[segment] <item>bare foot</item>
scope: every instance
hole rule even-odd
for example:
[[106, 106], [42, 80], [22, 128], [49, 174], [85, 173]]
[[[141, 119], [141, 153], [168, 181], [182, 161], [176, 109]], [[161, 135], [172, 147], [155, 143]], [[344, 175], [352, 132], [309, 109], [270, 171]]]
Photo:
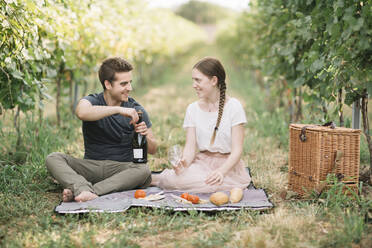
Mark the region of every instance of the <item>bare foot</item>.
[[151, 180], [150, 186], [157, 186], [159, 181], [158, 175], [152, 175], [152, 182]]
[[75, 201], [78, 202], [84, 202], [88, 201], [93, 200], [98, 197], [97, 195], [91, 192], [87, 191], [82, 191], [79, 195], [75, 197]]
[[69, 189], [64, 189], [62, 194], [62, 198], [63, 202], [69, 202], [73, 201], [74, 198], [73, 195], [72, 191]]

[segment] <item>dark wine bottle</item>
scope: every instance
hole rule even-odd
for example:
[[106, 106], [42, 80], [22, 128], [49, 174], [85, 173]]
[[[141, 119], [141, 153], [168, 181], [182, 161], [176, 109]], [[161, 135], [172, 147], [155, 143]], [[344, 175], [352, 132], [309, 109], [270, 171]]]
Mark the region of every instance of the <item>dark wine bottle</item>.
[[[147, 163], [147, 143], [146, 136], [141, 135], [140, 133], [134, 132], [133, 141], [132, 139], [133, 157], [133, 162], [136, 163]], [[142, 121], [142, 111], [139, 110], [138, 113], [139, 119], [137, 123], [141, 123]]]

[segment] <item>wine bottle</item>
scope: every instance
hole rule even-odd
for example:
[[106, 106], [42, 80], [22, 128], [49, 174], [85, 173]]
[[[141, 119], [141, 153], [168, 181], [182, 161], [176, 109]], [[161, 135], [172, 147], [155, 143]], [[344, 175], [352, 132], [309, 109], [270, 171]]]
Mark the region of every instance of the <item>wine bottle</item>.
[[[132, 139], [133, 157], [133, 162], [136, 163], [147, 163], [147, 143], [146, 136], [141, 135], [140, 133], [134, 132], [133, 141]], [[139, 119], [137, 123], [141, 123], [142, 121], [142, 111], [139, 110], [138, 113]]]

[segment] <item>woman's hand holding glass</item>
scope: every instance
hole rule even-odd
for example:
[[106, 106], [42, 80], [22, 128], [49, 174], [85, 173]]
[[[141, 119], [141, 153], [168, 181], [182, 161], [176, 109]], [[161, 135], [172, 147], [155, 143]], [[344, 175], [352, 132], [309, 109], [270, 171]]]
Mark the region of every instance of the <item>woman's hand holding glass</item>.
[[174, 170], [176, 175], [178, 175], [182, 174], [182, 173], [185, 169], [187, 167], [185, 159], [182, 159], [174, 166], [173, 167]]
[[175, 145], [171, 147], [170, 148], [168, 151], [168, 158], [176, 174], [176, 175], [180, 175], [184, 170], [186, 167], [186, 161], [183, 159], [181, 159], [182, 154], [182, 150], [180, 146], [179, 145]]

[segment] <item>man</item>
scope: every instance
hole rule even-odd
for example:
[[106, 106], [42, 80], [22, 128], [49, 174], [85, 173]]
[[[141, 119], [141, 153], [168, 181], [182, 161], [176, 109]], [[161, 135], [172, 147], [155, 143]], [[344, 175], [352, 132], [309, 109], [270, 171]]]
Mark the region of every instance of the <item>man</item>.
[[[144, 108], [129, 96], [132, 86], [132, 65], [122, 58], [108, 58], [101, 64], [99, 71], [99, 78], [104, 90], [102, 93], [89, 95], [81, 99], [76, 108], [76, 116], [83, 121], [82, 127], [84, 139], [85, 152], [84, 159], [75, 158], [62, 153], [51, 153], [46, 160], [46, 167], [52, 175], [64, 188], [62, 197], [65, 202], [74, 200], [80, 202], [92, 200], [107, 193], [146, 187], [151, 184], [151, 172], [146, 164], [137, 164], [133, 163], [132, 139], [134, 131], [147, 137], [148, 152], [153, 155], [158, 147], [151, 129], [151, 123], [147, 113]], [[136, 124], [139, 118], [136, 110], [143, 110], [143, 122]]]

